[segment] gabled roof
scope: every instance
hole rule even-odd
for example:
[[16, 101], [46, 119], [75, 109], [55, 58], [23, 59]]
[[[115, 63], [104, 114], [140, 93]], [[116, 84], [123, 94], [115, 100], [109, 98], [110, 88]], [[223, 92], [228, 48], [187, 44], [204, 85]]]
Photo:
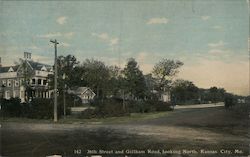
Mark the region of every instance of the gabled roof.
[[89, 91], [95, 95], [97, 95], [88, 87], [79, 87], [75, 88], [71, 90], [67, 91], [70, 93], [72, 93], [78, 95], [84, 94], [85, 92], [89, 90]]
[[45, 64], [41, 63], [28, 60], [27, 59], [28, 64], [31, 64], [29, 65], [33, 68], [31, 69], [37, 70], [41, 70], [44, 66], [49, 72], [52, 68], [52, 66]]
[[15, 73], [16, 70], [17, 72], [18, 67], [17, 64], [16, 66], [12, 66], [0, 67], [0, 73], [10, 72], [9, 71], [11, 67]]

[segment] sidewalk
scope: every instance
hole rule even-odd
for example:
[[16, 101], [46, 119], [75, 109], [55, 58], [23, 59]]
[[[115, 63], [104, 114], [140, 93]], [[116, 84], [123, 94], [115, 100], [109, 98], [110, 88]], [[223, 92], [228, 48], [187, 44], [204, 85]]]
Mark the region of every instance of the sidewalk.
[[173, 108], [176, 110], [181, 109], [195, 109], [202, 108], [217, 107], [224, 106], [224, 102], [220, 102], [218, 103], [204, 104], [190, 105], [177, 105]]

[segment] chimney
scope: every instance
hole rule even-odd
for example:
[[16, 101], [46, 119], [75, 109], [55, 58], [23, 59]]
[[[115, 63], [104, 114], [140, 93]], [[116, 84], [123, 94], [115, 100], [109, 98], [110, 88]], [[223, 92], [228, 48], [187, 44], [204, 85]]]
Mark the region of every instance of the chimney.
[[24, 59], [27, 60], [31, 60], [31, 53], [27, 52], [24, 52]]

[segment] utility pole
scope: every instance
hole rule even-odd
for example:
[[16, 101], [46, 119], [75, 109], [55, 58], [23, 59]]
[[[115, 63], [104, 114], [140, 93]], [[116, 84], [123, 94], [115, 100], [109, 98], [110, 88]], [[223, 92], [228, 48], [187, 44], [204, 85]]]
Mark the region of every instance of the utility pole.
[[66, 80], [66, 75], [64, 72], [63, 77], [64, 86], [63, 93], [63, 102], [64, 116], [64, 120], [66, 117], [66, 96], [65, 98], [66, 87], [65, 78]]
[[58, 74], [57, 69], [57, 44], [59, 44], [56, 39], [54, 41], [52, 40], [49, 41], [52, 42], [54, 44], [55, 52], [54, 68], [54, 122], [57, 122], [58, 121], [57, 114], [57, 74], [58, 76], [57, 72]]

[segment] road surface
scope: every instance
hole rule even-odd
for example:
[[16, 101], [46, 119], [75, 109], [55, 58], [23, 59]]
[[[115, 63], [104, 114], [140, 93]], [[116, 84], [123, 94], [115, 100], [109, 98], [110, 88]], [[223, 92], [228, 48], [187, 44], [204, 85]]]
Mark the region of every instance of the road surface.
[[[222, 107], [223, 104], [211, 104], [203, 106], [197, 105], [187, 106], [185, 107], [177, 106], [175, 111], [164, 117], [148, 120], [118, 124], [41, 124], [19, 123], [3, 123], [1, 130], [1, 138], [2, 142], [1, 151], [1, 156], [20, 157], [43, 157], [55, 154], [59, 154], [63, 156], [89, 156], [98, 154], [102, 156], [189, 156], [242, 156], [248, 154], [248, 148], [249, 138], [248, 127], [246, 118]], [[156, 152], [147, 152], [154, 150]], [[159, 148], [160, 154], [157, 152]], [[204, 153], [205, 150], [209, 153]]]

